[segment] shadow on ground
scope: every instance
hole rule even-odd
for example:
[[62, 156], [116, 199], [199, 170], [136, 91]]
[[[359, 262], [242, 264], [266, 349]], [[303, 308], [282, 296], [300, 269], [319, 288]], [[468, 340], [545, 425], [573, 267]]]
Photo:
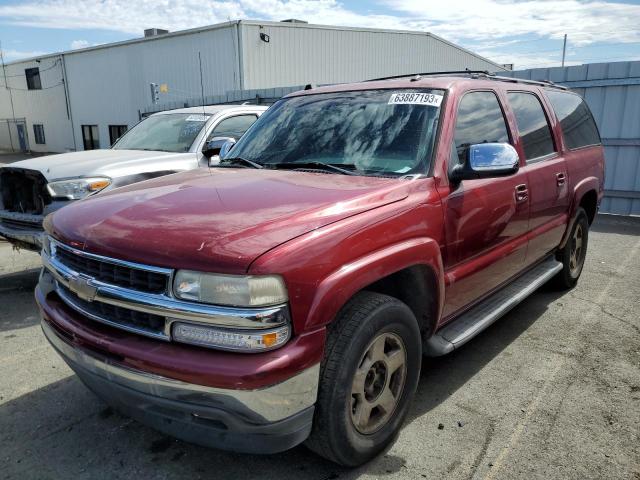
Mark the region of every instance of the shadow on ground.
[[[0, 406], [0, 444], [11, 447], [0, 456], [0, 464], [6, 459], [7, 465], [1, 469], [11, 479], [25, 476], [42, 477], [130, 478], [137, 471], [156, 471], [161, 478], [272, 478], [285, 479], [302, 477], [316, 479], [356, 478], [363, 473], [379, 477], [405, 469], [405, 459], [387, 453], [355, 471], [342, 469], [316, 456], [301, 446], [280, 454], [269, 456], [241, 455], [198, 447], [165, 436], [120, 415], [104, 404], [85, 388], [74, 375], [7, 402]], [[424, 361], [420, 384], [407, 423], [411, 422], [432, 410], [463, 385], [531, 326], [561, 294], [542, 289], [460, 350], [448, 356]], [[32, 273], [2, 279], [1, 285], [32, 287], [36, 274]], [[57, 428], [44, 431], [39, 425], [53, 425]], [[438, 419], [426, 428], [438, 429]]]
[[640, 235], [640, 217], [609, 215], [598, 215], [595, 221], [591, 227], [590, 232], [606, 233], [613, 234], [636, 236]]
[[0, 275], [0, 332], [28, 327], [39, 323], [38, 310], [35, 304], [33, 293], [38, 281], [39, 268], [26, 270], [21, 272]]

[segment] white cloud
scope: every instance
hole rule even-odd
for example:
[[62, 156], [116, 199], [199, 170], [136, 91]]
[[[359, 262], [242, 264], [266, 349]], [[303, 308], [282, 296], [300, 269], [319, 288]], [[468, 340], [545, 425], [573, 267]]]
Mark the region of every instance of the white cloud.
[[86, 40], [81, 39], [79, 40], [73, 40], [70, 45], [71, 50], [86, 48], [90, 46], [91, 46], [90, 42]]
[[602, 1], [554, 0], [541, 1], [531, 0], [518, 1], [492, 0], [449, 0], [438, 5], [432, 5], [426, 8], [423, 0], [381, 0], [389, 7], [410, 17], [412, 24], [429, 26], [433, 32], [452, 39], [488, 40], [533, 34], [542, 37], [561, 38], [566, 32], [575, 45], [606, 41], [628, 42], [640, 40], [640, 5], [613, 1], [609, 2]]
[[6, 23], [25, 26], [51, 28], [87, 30], [106, 30], [117, 31], [141, 36], [145, 28], [155, 27], [173, 30], [185, 29], [225, 21], [227, 17], [238, 18], [244, 15], [237, 2], [213, 1], [206, 4], [199, 0], [184, 0], [180, 1], [162, 0], [141, 0], [133, 2], [126, 0], [27, 0], [19, 3], [3, 4], [0, 8], [0, 18]]
[[0, 6], [0, 19], [13, 24], [53, 28], [114, 30], [139, 35], [146, 28], [155, 27], [179, 30], [240, 18], [258, 18], [273, 20], [295, 17], [315, 23], [386, 28], [428, 30], [454, 40], [462, 39], [487, 41], [528, 34], [557, 38], [568, 32], [574, 44], [586, 44], [598, 41], [630, 42], [640, 40], [640, 5], [617, 1], [581, 0], [448, 0], [444, 2], [426, 2], [422, 0], [379, 0], [391, 12], [386, 15], [358, 13], [336, 0], [217, 0], [206, 2], [199, 0], [141, 0], [134, 2], [127, 0], [25, 0]]
[[41, 56], [51, 52], [39, 51], [24, 51], [12, 49], [4, 49], [2, 50], [5, 62], [12, 61], [20, 59]]
[[[257, 18], [267, 20], [280, 20], [293, 17], [321, 24], [430, 31], [503, 63], [515, 63], [519, 65], [532, 65], [555, 62], [559, 52], [536, 52], [535, 39], [555, 39], [560, 42], [563, 34], [568, 33], [570, 46], [578, 47], [600, 42], [640, 42], [640, 5], [613, 0], [447, 0], [443, 2], [427, 2], [423, 0], [377, 0], [387, 10], [387, 14], [358, 13], [337, 0], [217, 0], [205, 2], [201, 0], [66, 0], [13, 0], [14, 3], [0, 5], [0, 21], [10, 24], [50, 28], [118, 31], [140, 37], [144, 29], [152, 27], [165, 28], [173, 31], [238, 19]], [[522, 51], [522, 41], [512, 38], [525, 35], [535, 41], [527, 44], [524, 53], [504, 55], [504, 52]], [[89, 44], [83, 40], [75, 40], [71, 48], [81, 48]]]

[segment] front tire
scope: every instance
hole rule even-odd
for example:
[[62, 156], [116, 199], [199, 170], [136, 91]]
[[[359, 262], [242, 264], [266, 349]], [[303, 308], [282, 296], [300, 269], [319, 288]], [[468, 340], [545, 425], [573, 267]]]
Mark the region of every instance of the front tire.
[[421, 336], [415, 316], [405, 304], [395, 298], [371, 292], [360, 292], [345, 306], [329, 329], [325, 355], [321, 367], [320, 384], [312, 432], [306, 444], [311, 450], [328, 459], [343, 466], [358, 466], [373, 458], [394, 441], [406, 417], [419, 380], [421, 361]]
[[564, 290], [573, 288], [577, 283], [583, 269], [584, 263], [586, 256], [588, 242], [589, 224], [588, 218], [584, 209], [579, 207], [576, 214], [576, 218], [569, 238], [565, 246], [557, 252], [557, 258], [563, 265], [563, 269], [554, 277], [553, 281], [554, 285], [557, 289]]

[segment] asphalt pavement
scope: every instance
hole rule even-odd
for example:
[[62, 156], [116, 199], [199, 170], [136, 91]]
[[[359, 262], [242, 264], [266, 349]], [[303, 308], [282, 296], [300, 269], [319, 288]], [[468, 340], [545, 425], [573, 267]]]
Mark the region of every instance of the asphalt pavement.
[[578, 287], [562, 294], [544, 287], [467, 345], [445, 358], [425, 359], [419, 388], [409, 418], [396, 443], [383, 456], [356, 470], [343, 469], [317, 457], [302, 446], [274, 456], [239, 455], [198, 447], [167, 437], [116, 413], [85, 388], [49, 346], [42, 335], [32, 293], [37, 280], [38, 255], [13, 249], [4, 241], [0, 245], [0, 479], [132, 479], [311, 479], [315, 480], [368, 478], [409, 479], [640, 479], [640, 257], [640, 220], [600, 216], [591, 232], [587, 262]]

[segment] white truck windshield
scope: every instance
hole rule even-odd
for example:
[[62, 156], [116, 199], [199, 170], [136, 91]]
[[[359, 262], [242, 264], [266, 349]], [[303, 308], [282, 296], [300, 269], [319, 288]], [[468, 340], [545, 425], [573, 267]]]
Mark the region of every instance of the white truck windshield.
[[197, 136], [205, 125], [210, 115], [201, 113], [195, 114], [177, 113], [173, 114], [163, 114], [151, 116], [139, 123], [118, 140], [112, 149], [144, 150], [174, 152], [188, 152]]

